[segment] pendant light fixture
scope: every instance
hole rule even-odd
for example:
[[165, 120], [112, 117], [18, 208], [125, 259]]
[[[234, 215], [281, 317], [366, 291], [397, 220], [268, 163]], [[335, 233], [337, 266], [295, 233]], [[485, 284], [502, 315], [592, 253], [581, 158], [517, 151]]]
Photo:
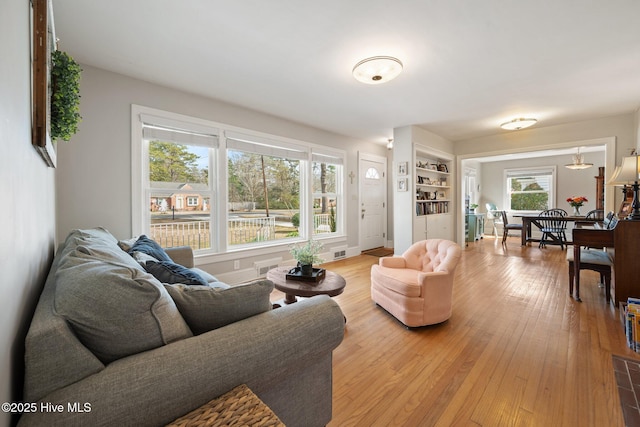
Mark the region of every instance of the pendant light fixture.
[[565, 166], [566, 168], [574, 170], [580, 170], [589, 168], [593, 166], [593, 163], [586, 163], [585, 164], [583, 155], [580, 153], [580, 149], [578, 146], [577, 152], [573, 157], [573, 163], [567, 164]]

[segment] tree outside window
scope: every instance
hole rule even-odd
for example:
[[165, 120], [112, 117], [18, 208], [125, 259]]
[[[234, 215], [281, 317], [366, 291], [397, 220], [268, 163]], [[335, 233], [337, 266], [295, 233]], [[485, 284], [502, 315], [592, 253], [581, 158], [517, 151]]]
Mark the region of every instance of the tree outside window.
[[228, 240], [229, 245], [241, 245], [264, 241], [268, 241], [297, 236], [297, 228], [293, 223], [293, 216], [300, 211], [300, 161], [296, 160], [234, 150], [228, 150], [229, 209]]
[[539, 211], [549, 209], [551, 205], [553, 191], [554, 171], [551, 167], [535, 170], [505, 170], [508, 199], [508, 205], [510, 210], [515, 211]]

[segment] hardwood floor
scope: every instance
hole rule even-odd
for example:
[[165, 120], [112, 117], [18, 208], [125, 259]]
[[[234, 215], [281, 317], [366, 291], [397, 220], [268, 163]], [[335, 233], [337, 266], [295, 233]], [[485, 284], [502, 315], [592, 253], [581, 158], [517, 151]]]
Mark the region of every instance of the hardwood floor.
[[444, 324], [409, 330], [370, 300], [370, 268], [379, 258], [366, 255], [326, 264], [326, 268], [340, 273], [348, 280], [345, 292], [336, 298], [348, 320], [344, 340], [334, 352], [333, 373], [333, 419], [329, 426], [615, 426], [624, 426], [612, 366], [611, 354], [640, 359], [638, 355], [627, 348], [617, 309], [605, 303], [603, 288], [598, 288], [599, 275], [589, 271], [582, 271], [581, 304], [568, 296], [568, 269], [564, 252], [555, 246], [540, 250], [537, 246], [521, 247], [519, 238], [510, 237], [506, 248], [490, 236], [465, 248], [456, 272], [452, 317]]

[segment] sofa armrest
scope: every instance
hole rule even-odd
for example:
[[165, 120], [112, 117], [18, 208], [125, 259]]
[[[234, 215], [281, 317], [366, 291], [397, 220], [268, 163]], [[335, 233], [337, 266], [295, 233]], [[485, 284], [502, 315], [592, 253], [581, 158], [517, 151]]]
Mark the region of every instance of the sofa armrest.
[[395, 256], [393, 257], [383, 257], [379, 259], [379, 265], [382, 266], [390, 268], [407, 268], [406, 265], [406, 261], [403, 257]]
[[[303, 377], [319, 360], [330, 360], [332, 351], [342, 342], [344, 331], [344, 317], [338, 305], [326, 296], [318, 296], [278, 309], [263, 313], [212, 331], [113, 362], [100, 372], [45, 396], [42, 401], [67, 406], [68, 402], [88, 402], [91, 406], [90, 412], [34, 413], [24, 414], [20, 421], [20, 426], [33, 425], [164, 425], [244, 382], [253, 390], [279, 389], [280, 384], [293, 376]], [[301, 404], [296, 399], [321, 399], [312, 387], [307, 393], [291, 393], [287, 398], [292, 406]], [[332, 376], [329, 362], [327, 376]], [[287, 389], [280, 389], [280, 393], [287, 393]]]
[[189, 246], [180, 246], [178, 247], [166, 248], [165, 251], [172, 260], [176, 263], [188, 268], [194, 268], [194, 260], [193, 249]]

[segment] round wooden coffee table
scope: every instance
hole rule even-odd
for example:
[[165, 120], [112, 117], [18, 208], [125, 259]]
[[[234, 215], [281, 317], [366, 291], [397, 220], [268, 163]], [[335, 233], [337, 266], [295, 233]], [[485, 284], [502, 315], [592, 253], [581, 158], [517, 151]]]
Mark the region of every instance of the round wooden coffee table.
[[317, 282], [295, 280], [287, 279], [286, 274], [294, 267], [277, 267], [267, 272], [266, 278], [274, 283], [275, 288], [285, 293], [285, 305], [297, 302], [297, 296], [304, 297], [310, 297], [323, 294], [332, 297], [341, 294], [345, 288], [346, 282], [344, 278], [338, 274], [325, 269], [325, 277]]

